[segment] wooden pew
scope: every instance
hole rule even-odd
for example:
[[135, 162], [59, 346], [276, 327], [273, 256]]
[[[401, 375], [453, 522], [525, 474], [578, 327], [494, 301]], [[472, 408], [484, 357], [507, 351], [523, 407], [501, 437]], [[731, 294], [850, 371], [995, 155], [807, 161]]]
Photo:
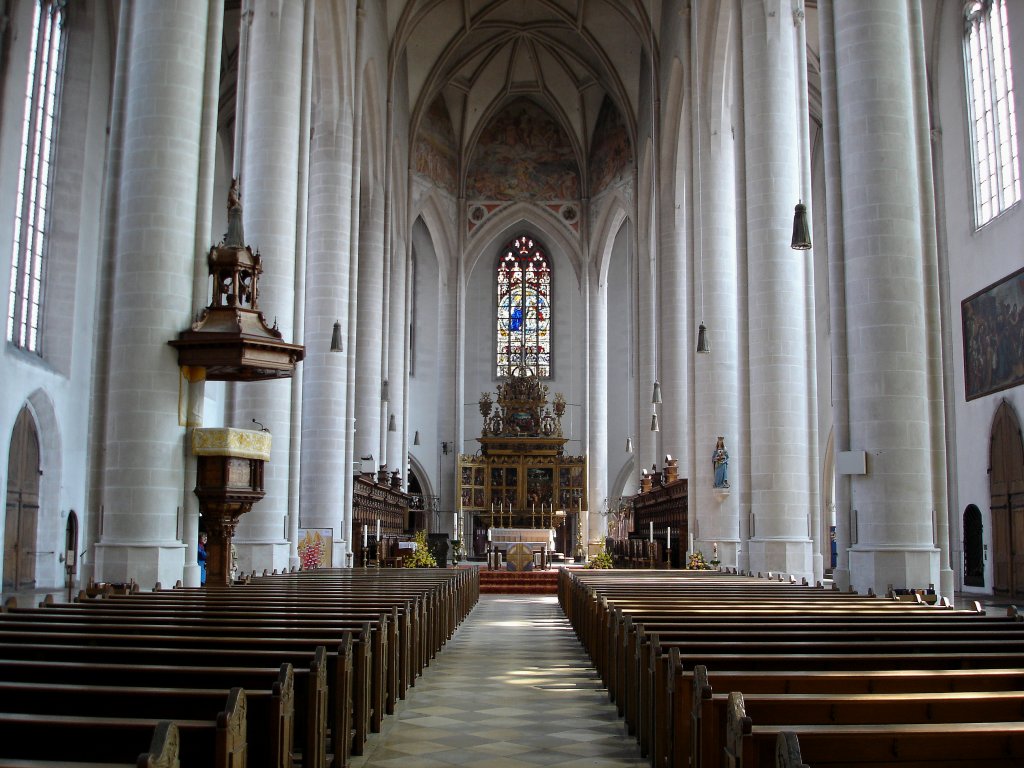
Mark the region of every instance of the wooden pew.
[[[1024, 721], [1024, 691], [989, 692], [852, 694], [840, 693], [786, 694], [742, 694], [746, 716], [759, 725], [791, 726], [796, 725], [900, 725], [914, 723], [942, 723]], [[726, 744], [730, 710], [734, 693], [703, 697], [691, 735], [691, 766], [718, 766]]]
[[730, 695], [730, 708], [726, 744], [720, 764], [729, 768], [766, 768], [781, 765], [808, 765], [814, 768], [869, 765], [931, 767], [978, 765], [996, 768], [1019, 766], [1024, 762], [1024, 722], [927, 723], [872, 725], [810, 725], [758, 726], [746, 713], [742, 695], [734, 693]]
[[180, 735], [176, 724], [171, 721], [160, 721], [153, 729], [148, 751], [138, 755], [134, 762], [126, 762], [118, 763], [93, 761], [47, 760], [31, 758], [12, 758], [0, 757], [0, 768], [128, 768], [132, 765], [136, 768], [178, 768]]
[[636, 734], [643, 754], [651, 754], [655, 766], [688, 765], [690, 754], [688, 733], [694, 727], [688, 716], [697, 709], [692, 705], [693, 685], [686, 689], [682, 665], [703, 662], [718, 668], [778, 670], [780, 676], [796, 670], [849, 669], [871, 674], [874, 669], [905, 667], [911, 657], [915, 666], [942, 669], [1024, 666], [1024, 633], [1016, 619], [990, 620], [978, 614], [919, 606], [780, 583], [717, 577], [696, 579], [645, 575], [635, 579], [586, 573], [560, 579], [560, 597], [626, 721], [630, 732]]
[[[727, 699], [726, 691], [742, 691], [748, 703], [763, 695], [850, 696], [911, 694], [915, 696], [970, 693], [983, 696], [994, 694], [993, 701], [999, 701], [1002, 695], [1009, 694], [1012, 699], [1024, 695], [1024, 669], [962, 670], [911, 670], [907, 669], [860, 671], [827, 670], [823, 671], [794, 670], [786, 671], [715, 671], [698, 664], [691, 672], [674, 669], [674, 688], [669, 714], [670, 722], [659, 725], [658, 733], [665, 742], [656, 753], [663, 756], [658, 765], [671, 764], [664, 756], [676, 753], [675, 766], [707, 764], [706, 727], [714, 727], [720, 736], [725, 726], [721, 713], [714, 715], [716, 726], [707, 726], [712, 706], [722, 708], [721, 699]], [[719, 751], [712, 746], [710, 764], [717, 764]], [[991, 720], [1006, 720], [1009, 714], [1001, 714]], [[947, 715], [953, 723], [958, 719]], [[941, 703], [937, 712], [943, 712]]]
[[[174, 734], [160, 720], [136, 717], [118, 717], [0, 712], [0, 758], [7, 760], [41, 760], [65, 764], [73, 762], [123, 763], [143, 753], [151, 753], [155, 729], [165, 729], [167, 738]], [[179, 738], [178, 745], [179, 759], [183, 765], [211, 765], [217, 768], [239, 768], [245, 765], [247, 756], [245, 711], [246, 699], [243, 688], [234, 688], [227, 697], [226, 708], [213, 720], [184, 719], [173, 722]]]
[[[92, 627], [87, 623], [47, 624], [25, 628], [0, 621], [0, 657], [29, 659], [74, 657], [95, 661], [130, 659], [136, 663], [200, 665], [205, 666], [267, 665], [287, 661], [298, 667], [308, 667], [327, 642], [332, 643], [332, 651], [324, 656], [324, 674], [328, 680], [332, 698], [331, 711], [338, 713], [335, 718], [344, 718], [349, 710], [347, 691], [352, 690], [353, 754], [360, 754], [369, 731], [382, 715], [382, 650], [378, 650], [375, 665], [371, 648], [383, 648], [383, 631], [372, 633], [368, 625], [364, 626], [355, 642], [348, 631], [339, 638], [285, 634], [281, 637], [270, 637], [254, 634], [230, 636], [191, 634], [195, 631], [187, 627], [147, 627], [131, 622], [120, 625]], [[69, 645], [73, 650], [56, 650]], [[381, 698], [372, 700], [371, 693]]]
[[[197, 688], [208, 698], [223, 700], [229, 688], [239, 686], [247, 691], [247, 728], [250, 751], [258, 757], [258, 762], [279, 766], [291, 765], [296, 729], [301, 736], [300, 749], [313, 756], [312, 746], [326, 740], [327, 722], [316, 708], [310, 712], [309, 701], [326, 697], [326, 676], [319, 674], [318, 668], [293, 670], [292, 664], [282, 664], [280, 668], [210, 667], [106, 663], [99, 664], [76, 661], [18, 661], [0, 658], [0, 698], [15, 696], [19, 711], [56, 712], [45, 693], [48, 688], [62, 691], [61, 708], [66, 702], [86, 700], [84, 709], [94, 714], [113, 715], [113, 709], [96, 709], [105, 705], [98, 698], [108, 694], [107, 687], [118, 687], [110, 707], [116, 706], [120, 697], [136, 697], [140, 708], [133, 710], [138, 716], [150, 717], [187, 718], [195, 710], [191, 694]], [[158, 713], [165, 701], [177, 705]], [[95, 695], [98, 701], [93, 706], [88, 699]], [[300, 701], [296, 719], [296, 698]], [[309, 757], [310, 764], [321, 762]], [[321, 691], [312, 695], [310, 689]]]

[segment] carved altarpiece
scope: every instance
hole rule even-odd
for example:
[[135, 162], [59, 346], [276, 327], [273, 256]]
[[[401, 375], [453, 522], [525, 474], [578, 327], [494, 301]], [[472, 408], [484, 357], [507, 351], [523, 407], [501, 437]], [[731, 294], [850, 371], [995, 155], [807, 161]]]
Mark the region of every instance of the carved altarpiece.
[[461, 455], [459, 459], [460, 509], [472, 518], [474, 554], [482, 555], [487, 548], [487, 528], [554, 529], [556, 550], [569, 554], [574, 550], [578, 514], [588, 508], [586, 493], [587, 465], [586, 456], [567, 456], [563, 453], [566, 440], [562, 433], [561, 419], [567, 405], [560, 392], [548, 402], [548, 387], [532, 376], [516, 376], [499, 384], [495, 399], [488, 393], [482, 393], [479, 403], [483, 426], [478, 442], [481, 446], [480, 455]]

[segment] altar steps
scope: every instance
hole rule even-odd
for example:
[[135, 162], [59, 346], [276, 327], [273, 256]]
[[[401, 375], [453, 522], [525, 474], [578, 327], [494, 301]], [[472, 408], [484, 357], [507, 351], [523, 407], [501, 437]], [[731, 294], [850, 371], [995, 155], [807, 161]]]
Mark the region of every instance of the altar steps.
[[517, 572], [504, 570], [488, 570], [482, 567], [479, 571], [480, 579], [480, 592], [492, 594], [557, 594], [558, 582], [558, 570]]

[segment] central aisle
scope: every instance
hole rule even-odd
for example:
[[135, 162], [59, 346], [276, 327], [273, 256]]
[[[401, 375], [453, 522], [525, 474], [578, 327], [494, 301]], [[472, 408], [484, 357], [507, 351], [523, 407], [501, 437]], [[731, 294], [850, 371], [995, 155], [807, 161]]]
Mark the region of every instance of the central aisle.
[[553, 595], [482, 595], [478, 605], [396, 709], [396, 715], [385, 719], [383, 731], [369, 739], [365, 756], [352, 758], [353, 768], [427, 768], [456, 765], [477, 768], [529, 768], [539, 766], [566, 768], [617, 768], [647, 766], [634, 739], [625, 736], [624, 726]]

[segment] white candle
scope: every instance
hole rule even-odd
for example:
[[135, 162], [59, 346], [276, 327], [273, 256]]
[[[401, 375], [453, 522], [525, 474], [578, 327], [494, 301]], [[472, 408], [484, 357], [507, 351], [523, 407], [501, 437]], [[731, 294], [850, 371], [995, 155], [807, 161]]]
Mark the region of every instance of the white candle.
[[492, 541], [492, 529], [488, 527], [487, 532], [487, 541], [490, 542]]
[[458, 517], [457, 513], [453, 513], [453, 536], [457, 535], [458, 525]]
[[376, 525], [376, 539], [379, 541], [381, 537], [381, 520], [377, 518]]
[[653, 522], [652, 520], [650, 523], [649, 521], [649, 538], [651, 543], [653, 543], [654, 539]]
[[667, 541], [666, 548], [670, 550], [671, 548], [671, 528], [669, 525], [667, 528]]
[[362, 543], [364, 548], [366, 548], [368, 544], [368, 536], [367, 525], [363, 523], [362, 530]]

